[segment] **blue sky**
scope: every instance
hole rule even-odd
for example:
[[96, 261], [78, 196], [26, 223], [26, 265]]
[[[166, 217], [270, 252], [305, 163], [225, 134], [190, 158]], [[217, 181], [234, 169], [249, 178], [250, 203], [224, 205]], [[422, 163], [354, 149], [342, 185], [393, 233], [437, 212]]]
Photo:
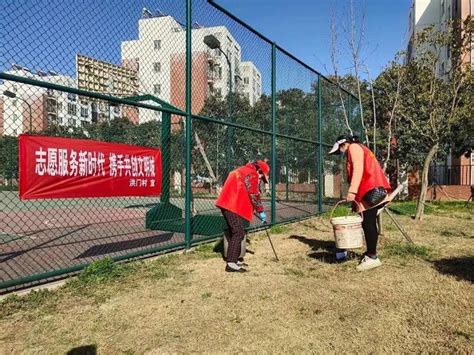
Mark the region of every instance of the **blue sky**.
[[[120, 64], [120, 43], [125, 40], [136, 39], [138, 35], [138, 22], [143, 6], [154, 12], [158, 9], [177, 18], [181, 22], [185, 22], [184, 0], [91, 0], [84, 1], [67, 0], [1, 0], [0, 5], [0, 39], [0, 70], [7, 70], [13, 62], [35, 70], [50, 70], [75, 76], [75, 55], [79, 53], [116, 64]], [[323, 74], [328, 74], [331, 69], [329, 53], [330, 42], [329, 25], [332, 10], [337, 9], [338, 25], [342, 24], [344, 16], [342, 9], [350, 0], [215, 0], [222, 6]], [[363, 56], [370, 70], [372, 76], [376, 76], [398, 50], [404, 47], [410, 0], [354, 0], [358, 11], [365, 4], [367, 34]], [[242, 60], [253, 60], [262, 74], [264, 91], [268, 91], [270, 86], [270, 45], [262, 41], [208, 5], [205, 0], [194, 0], [193, 20], [205, 26], [225, 25], [242, 46]], [[293, 86], [308, 89], [315, 78], [280, 53], [277, 57], [277, 89]], [[347, 58], [341, 57], [340, 71], [347, 72], [350, 66]]]
[[[249, 24], [254, 28], [323, 74], [327, 74], [331, 71], [329, 30], [331, 14], [336, 11], [338, 20], [337, 24], [341, 26], [344, 20], [343, 8], [349, 6], [349, 0], [216, 0], [216, 2]], [[357, 15], [360, 17], [362, 10], [365, 6], [366, 44], [364, 51], [364, 58], [370, 72], [371, 76], [376, 76], [393, 57], [398, 50], [405, 49], [409, 10], [412, 0], [354, 0]], [[340, 70], [347, 71], [350, 67], [350, 63], [341, 56]], [[340, 48], [342, 54], [345, 48]]]

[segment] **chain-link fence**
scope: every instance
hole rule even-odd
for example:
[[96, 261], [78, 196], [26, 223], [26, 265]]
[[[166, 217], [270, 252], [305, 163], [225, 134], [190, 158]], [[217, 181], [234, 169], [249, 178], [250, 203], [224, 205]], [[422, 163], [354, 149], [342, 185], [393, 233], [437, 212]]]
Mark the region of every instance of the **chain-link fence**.
[[[221, 236], [225, 223], [214, 202], [229, 172], [239, 166], [256, 159], [268, 159], [272, 170], [270, 183], [261, 187], [264, 204], [273, 224], [304, 218], [325, 211], [332, 201], [343, 196], [343, 177], [340, 159], [328, 157], [327, 152], [338, 135], [347, 132], [349, 126], [358, 133], [358, 100], [210, 0], [109, 1], [7, 0], [1, 3], [0, 29], [2, 55], [0, 59], [0, 246], [0, 289], [4, 292], [76, 272], [93, 261], [107, 256], [122, 260], [183, 248]], [[60, 185], [40, 184], [45, 175], [65, 177], [86, 187], [96, 182], [97, 158], [94, 151], [99, 144], [132, 151], [139, 147], [160, 153], [161, 192], [154, 188], [155, 180], [139, 174], [144, 159], [124, 152], [119, 163], [110, 155], [110, 173], [127, 179], [127, 189], [135, 192], [124, 195], [114, 179], [84, 195], [73, 183], [64, 191]], [[77, 151], [50, 147], [41, 174], [40, 155], [32, 158], [18, 150], [22, 137], [68, 138], [57, 142], [78, 143]], [[37, 198], [25, 198], [24, 184], [29, 179], [29, 185], [36, 186]], [[36, 159], [36, 172], [27, 171], [28, 159]], [[76, 165], [76, 155], [86, 157]], [[260, 226], [255, 219], [249, 228]]]

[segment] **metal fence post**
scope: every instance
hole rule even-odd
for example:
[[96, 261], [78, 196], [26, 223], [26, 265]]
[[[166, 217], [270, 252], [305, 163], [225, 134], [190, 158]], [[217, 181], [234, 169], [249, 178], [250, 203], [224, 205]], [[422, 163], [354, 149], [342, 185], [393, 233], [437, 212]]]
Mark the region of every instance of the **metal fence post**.
[[185, 158], [185, 167], [186, 171], [185, 184], [185, 235], [186, 249], [190, 249], [191, 245], [192, 234], [191, 227], [191, 200], [192, 196], [191, 183], [191, 148], [192, 142], [191, 135], [192, 133], [191, 128], [191, 98], [192, 92], [191, 88], [192, 68], [192, 32], [192, 0], [186, 0], [186, 114], [185, 137], [186, 141]]
[[[285, 142], [285, 165], [286, 181], [285, 192], [286, 190], [285, 197], [285, 201], [288, 202], [289, 200], [289, 156], [288, 149], [289, 143], [287, 139]], [[286, 113], [285, 116], [285, 132], [287, 136], [289, 135], [288, 120], [288, 113]]]
[[276, 146], [276, 45], [273, 41], [272, 45], [271, 56], [271, 95], [272, 107], [271, 111], [272, 123], [272, 130], [271, 157], [272, 161], [271, 182], [271, 189], [272, 193], [271, 200], [271, 223], [276, 223], [276, 169], [277, 165]]
[[[228, 125], [226, 131], [227, 135], [227, 139], [226, 160], [226, 177], [232, 170], [233, 154], [232, 148], [234, 131], [234, 127]], [[228, 68], [229, 72], [228, 79], [229, 80], [228, 89], [229, 91], [227, 96], [228, 106], [228, 118], [229, 122], [234, 123], [232, 111], [232, 104], [233, 100], [232, 85], [233, 78], [232, 73], [232, 66], [230, 60], [226, 57], [228, 64]]]
[[162, 154], [162, 190], [160, 200], [161, 203], [169, 203], [170, 197], [170, 182], [171, 146], [171, 114], [163, 111], [162, 115], [161, 136], [162, 148], [161, 146]]
[[322, 134], [322, 130], [323, 126], [322, 119], [322, 86], [321, 82], [322, 80], [320, 75], [318, 75], [318, 164], [317, 168], [318, 174], [318, 196], [317, 194], [318, 202], [318, 213], [323, 213], [322, 209], [323, 187], [324, 187], [323, 182], [323, 157]]

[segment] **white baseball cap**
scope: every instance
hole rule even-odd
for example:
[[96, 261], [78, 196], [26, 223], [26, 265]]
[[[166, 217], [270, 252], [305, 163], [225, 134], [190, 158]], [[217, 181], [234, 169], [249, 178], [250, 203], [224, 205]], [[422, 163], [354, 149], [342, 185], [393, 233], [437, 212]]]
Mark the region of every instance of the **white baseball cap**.
[[328, 154], [339, 154], [339, 149], [341, 144], [348, 142], [347, 138], [343, 136], [340, 136], [334, 144], [332, 148], [329, 152]]

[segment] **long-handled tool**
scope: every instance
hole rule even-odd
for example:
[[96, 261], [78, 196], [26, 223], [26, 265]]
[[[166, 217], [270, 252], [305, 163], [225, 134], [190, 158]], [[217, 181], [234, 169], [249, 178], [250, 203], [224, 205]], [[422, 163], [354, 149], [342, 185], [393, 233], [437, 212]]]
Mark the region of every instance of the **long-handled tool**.
[[378, 214], [379, 214], [383, 211], [387, 212], [386, 213], [390, 218], [401, 233], [406, 239], [409, 243], [413, 244], [414, 242], [401, 225], [389, 211], [387, 207], [396, 196], [399, 192], [400, 193], [404, 186], [403, 185], [399, 185], [395, 190], [390, 193], [388, 202], [379, 210]]
[[[279, 261], [279, 259], [276, 252], [273, 244], [271, 239], [267, 228], [265, 228], [265, 230], [267, 237], [269, 241], [274, 254], [277, 261]], [[262, 224], [266, 225], [266, 221], [262, 221]], [[258, 215], [254, 214], [257, 218], [259, 218]]]
[[395, 218], [389, 211], [388, 209], [384, 209], [384, 210], [386, 213], [394, 223], [399, 230], [409, 243], [413, 244], [414, 243], [410, 236], [409, 236], [400, 224]]
[[277, 261], [279, 261], [279, 259], [277, 255], [271, 239], [269, 234], [268, 229], [265, 229], [265, 231], [271, 246], [274, 254]]

